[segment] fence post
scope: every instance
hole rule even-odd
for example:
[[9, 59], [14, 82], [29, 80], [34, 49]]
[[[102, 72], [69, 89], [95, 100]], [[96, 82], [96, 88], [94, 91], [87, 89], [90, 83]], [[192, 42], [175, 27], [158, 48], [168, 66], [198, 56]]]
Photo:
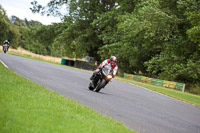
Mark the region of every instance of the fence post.
[[182, 92], [184, 92], [185, 88], [185, 84], [183, 84]]
[[127, 76], [127, 74], [125, 72], [123, 76], [125, 79]]

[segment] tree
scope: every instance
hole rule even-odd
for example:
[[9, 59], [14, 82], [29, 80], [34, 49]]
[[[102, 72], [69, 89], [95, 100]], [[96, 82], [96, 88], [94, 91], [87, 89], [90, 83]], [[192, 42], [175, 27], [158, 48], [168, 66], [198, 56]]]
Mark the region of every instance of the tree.
[[196, 33], [200, 32], [196, 29], [199, 25], [198, 21], [200, 18], [199, 14], [198, 16], [199, 10], [199, 2], [197, 1], [192, 1], [186, 0], [188, 1], [178, 1], [177, 9], [180, 14], [181, 12], [181, 15], [176, 15], [179, 16], [181, 20], [182, 19], [181, 23], [177, 23], [177, 32], [173, 33], [173, 35], [169, 41], [165, 43], [165, 47], [159, 55], [157, 55], [145, 64], [148, 66], [148, 70], [152, 72], [153, 74], [158, 75], [159, 75], [160, 78], [170, 80], [178, 81], [187, 83], [196, 84], [200, 83], [200, 69], [199, 62], [200, 52], [198, 38], [199, 37]]
[[0, 30], [1, 28], [0, 33], [1, 39], [0, 37], [0, 42], [3, 42], [4, 40], [8, 40], [12, 46], [12, 47], [16, 48], [18, 46], [20, 38], [20, 34], [18, 28], [17, 30], [16, 26], [14, 26], [8, 18], [5, 11], [1, 5], [0, 6]]

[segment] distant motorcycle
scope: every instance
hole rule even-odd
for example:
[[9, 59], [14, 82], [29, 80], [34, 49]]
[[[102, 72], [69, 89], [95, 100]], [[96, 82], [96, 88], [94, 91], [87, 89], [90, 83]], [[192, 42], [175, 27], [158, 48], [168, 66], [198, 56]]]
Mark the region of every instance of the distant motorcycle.
[[89, 90], [91, 90], [97, 92], [98, 92], [103, 88], [110, 82], [113, 77], [113, 70], [110, 65], [107, 65], [102, 68], [100, 68], [100, 70], [95, 76], [93, 80], [92, 79], [90, 83], [89, 84], [89, 88], [88, 86]]
[[3, 44], [3, 50], [5, 54], [8, 50], [8, 44]]

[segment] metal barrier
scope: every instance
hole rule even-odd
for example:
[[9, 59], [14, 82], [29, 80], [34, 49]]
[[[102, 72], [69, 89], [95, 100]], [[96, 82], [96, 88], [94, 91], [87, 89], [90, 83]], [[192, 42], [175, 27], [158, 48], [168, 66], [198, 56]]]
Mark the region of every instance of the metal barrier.
[[130, 74], [125, 73], [123, 74], [124, 78], [132, 80], [140, 81], [146, 83], [158, 86], [167, 87], [165, 88], [170, 88], [182, 91], [183, 93], [185, 89], [185, 84], [176, 82], [162, 80], [153, 78], [151, 78], [143, 76]]

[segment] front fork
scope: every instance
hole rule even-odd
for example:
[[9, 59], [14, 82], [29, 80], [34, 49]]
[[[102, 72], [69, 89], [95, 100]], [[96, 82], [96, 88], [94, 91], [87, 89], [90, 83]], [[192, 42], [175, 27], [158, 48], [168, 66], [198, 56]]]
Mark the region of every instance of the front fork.
[[92, 82], [94, 86], [94, 89], [97, 85], [99, 81], [100, 83], [100, 78], [101, 78], [99, 74], [97, 73], [98, 74], [94, 75], [94, 77], [92, 81]]
[[[101, 77], [97, 78], [95, 78], [97, 79], [92, 81], [94, 86], [95, 89], [98, 84], [98, 82], [101, 83], [101, 79], [104, 79]], [[108, 84], [110, 80], [105, 79], [106, 83], [105, 81], [105, 84], [103, 88]]]

